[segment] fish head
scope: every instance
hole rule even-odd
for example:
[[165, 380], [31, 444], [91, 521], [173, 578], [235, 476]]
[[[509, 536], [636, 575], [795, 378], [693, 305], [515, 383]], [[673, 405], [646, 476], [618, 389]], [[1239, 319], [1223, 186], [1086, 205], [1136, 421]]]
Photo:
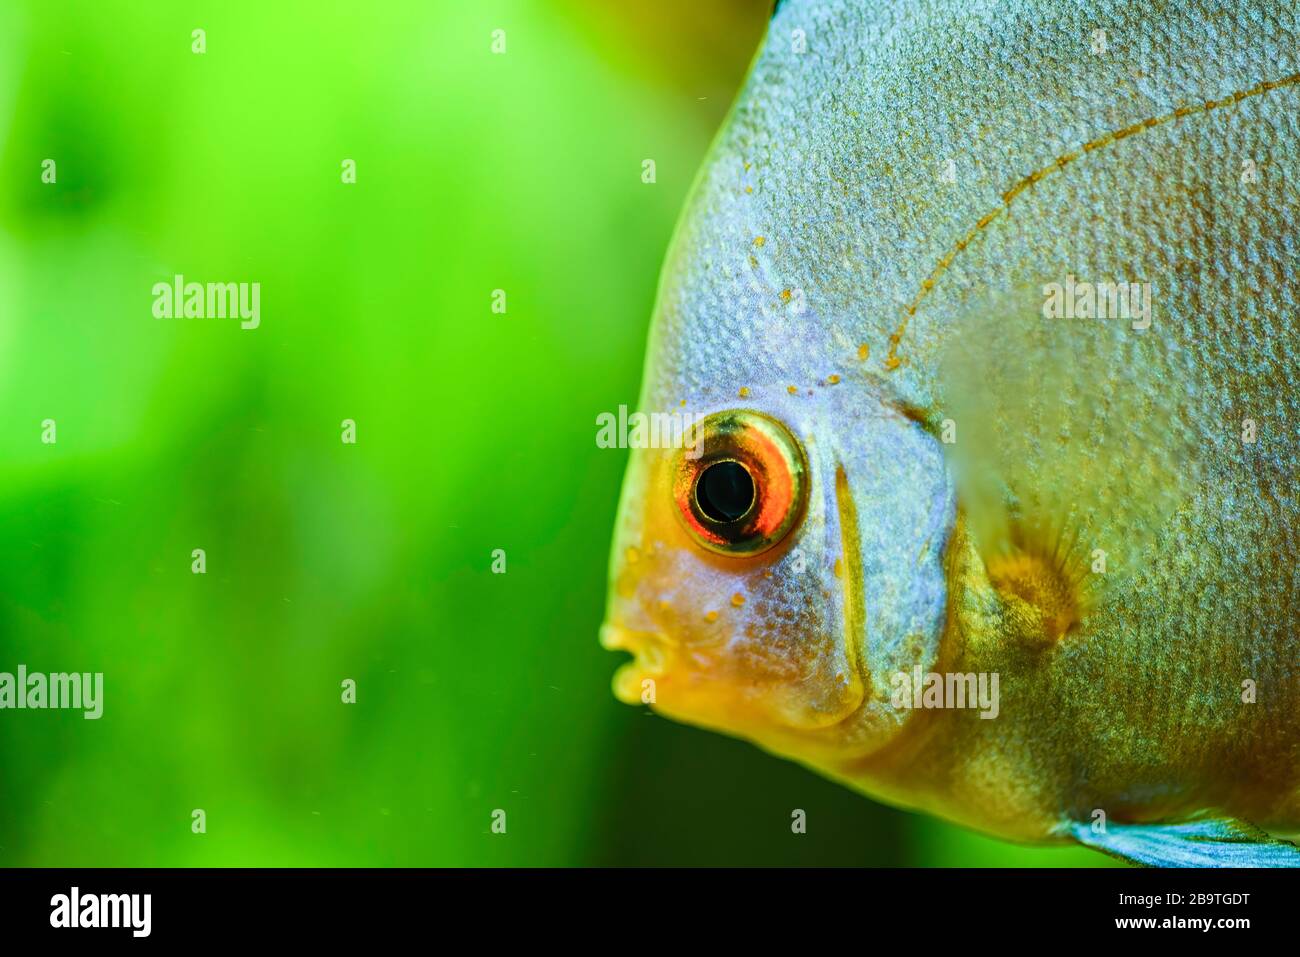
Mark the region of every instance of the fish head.
[[[915, 366], [886, 370], [886, 341], [905, 296], [910, 250], [897, 231], [897, 209], [883, 198], [879, 181], [850, 190], [860, 172], [825, 166], [858, 140], [826, 141], [827, 114], [790, 95], [790, 85], [832, 81], [789, 47], [796, 12], [783, 9], [697, 179], [666, 255], [654, 309], [638, 409], [650, 412], [690, 411], [700, 423], [692, 441], [672, 449], [631, 441], [611, 553], [603, 645], [634, 656], [614, 676], [616, 696], [676, 719], [731, 734], [830, 773], [896, 739], [915, 714], [892, 704], [895, 677], [933, 668], [949, 617], [948, 562], [965, 555], [954, 486], [932, 409], [941, 407], [925, 389], [913, 386]], [[857, 56], [856, 33], [822, 35]], [[897, 257], [886, 261], [866, 254], [884, 248]]]
[[745, 390], [745, 397], [697, 405], [691, 439], [674, 448], [635, 448], [626, 473], [610, 567], [610, 590], [602, 643], [634, 655], [615, 675], [614, 693], [626, 703], [649, 705], [669, 717], [750, 739], [772, 751], [826, 766], [881, 748], [900, 730], [907, 715], [891, 705], [891, 677], [933, 662], [946, 618], [945, 547], [955, 518], [954, 495], [938, 442], [912, 418], [871, 395], [865, 385], [826, 381], [806, 391], [785, 386]]

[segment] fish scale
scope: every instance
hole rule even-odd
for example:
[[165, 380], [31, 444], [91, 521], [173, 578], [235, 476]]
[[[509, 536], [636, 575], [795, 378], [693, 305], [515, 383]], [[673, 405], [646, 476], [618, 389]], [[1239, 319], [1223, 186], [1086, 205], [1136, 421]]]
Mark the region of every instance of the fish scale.
[[[699, 176], [665, 263], [646, 363], [641, 406], [716, 412], [747, 406], [783, 422], [810, 451], [810, 508], [801, 525], [773, 553], [740, 561], [700, 560], [659, 491], [667, 454], [637, 449], [624, 481], [606, 643], [638, 654], [634, 631], [669, 648], [656, 673], [663, 713], [747, 738], [876, 797], [1017, 840], [1080, 839], [1146, 862], [1178, 863], [1177, 841], [1253, 841], [1246, 825], [1148, 831], [1172, 821], [1239, 818], [1281, 834], [1300, 830], [1300, 536], [1297, 532], [1296, 224], [1300, 217], [1300, 36], [1294, 4], [800, 1], [781, 4], [745, 85]], [[716, 627], [741, 629], [736, 658], [703, 669], [677, 661], [671, 650], [695, 633], [694, 609], [668, 626], [642, 612], [671, 578], [701, 609], [736, 591], [756, 599], [716, 617]], [[888, 684], [911, 669], [1000, 675], [1003, 703], [996, 720], [955, 708], [897, 713]], [[1048, 289], [1077, 281], [1149, 284], [1149, 327], [1122, 318], [1045, 318]], [[784, 659], [803, 681], [791, 687], [738, 661]], [[651, 540], [661, 561], [628, 568], [617, 556]], [[853, 660], [863, 669], [860, 702], [834, 682]], [[1096, 811], [1126, 830], [1112, 839], [1087, 829]], [[837, 575], [851, 544], [862, 551], [860, 576]], [[650, 676], [639, 656], [619, 681]]]

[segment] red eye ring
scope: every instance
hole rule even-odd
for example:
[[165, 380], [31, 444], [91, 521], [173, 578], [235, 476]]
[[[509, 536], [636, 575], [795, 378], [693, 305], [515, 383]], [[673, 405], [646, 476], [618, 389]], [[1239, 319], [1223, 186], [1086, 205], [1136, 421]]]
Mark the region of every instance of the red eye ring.
[[673, 492], [677, 515], [687, 530], [705, 549], [721, 554], [746, 557], [757, 555], [779, 544], [801, 519], [806, 505], [808, 469], [804, 450], [784, 425], [765, 414], [749, 410], [731, 410], [708, 415], [698, 427], [697, 442], [692, 448], [679, 451], [674, 461]]

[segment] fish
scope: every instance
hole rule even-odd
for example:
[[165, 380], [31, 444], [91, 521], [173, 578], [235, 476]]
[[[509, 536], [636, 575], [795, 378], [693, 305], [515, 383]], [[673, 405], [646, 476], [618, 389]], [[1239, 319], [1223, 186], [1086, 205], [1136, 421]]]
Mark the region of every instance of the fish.
[[778, 5], [741, 89], [697, 176], [664, 260], [649, 332], [639, 409], [691, 412], [690, 441], [630, 450], [613, 532], [602, 646], [631, 655], [612, 679], [616, 697], [675, 720], [741, 738], [869, 797], [1020, 844], [1078, 844], [1145, 866], [1298, 866], [1300, 858], [1300, 567], [1296, 271], [1300, 214], [1300, 33], [1295, 5], [1272, 0], [1103, 3], [1095, 0], [786, 0]]

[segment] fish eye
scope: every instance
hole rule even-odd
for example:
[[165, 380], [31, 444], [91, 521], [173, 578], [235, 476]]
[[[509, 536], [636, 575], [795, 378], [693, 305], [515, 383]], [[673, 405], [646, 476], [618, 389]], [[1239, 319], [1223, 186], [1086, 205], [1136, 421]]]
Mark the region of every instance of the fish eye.
[[673, 491], [677, 514], [688, 532], [706, 549], [721, 554], [746, 557], [757, 555], [779, 544], [801, 519], [807, 496], [807, 465], [803, 448], [783, 424], [764, 414], [748, 410], [733, 410], [711, 414], [700, 423], [690, 447], [678, 451], [674, 465]]
[[753, 504], [755, 491], [752, 476], [742, 464], [733, 460], [724, 460], [713, 463], [701, 472], [695, 486], [697, 504], [707, 517], [716, 522], [723, 523], [734, 521], [746, 515]]

